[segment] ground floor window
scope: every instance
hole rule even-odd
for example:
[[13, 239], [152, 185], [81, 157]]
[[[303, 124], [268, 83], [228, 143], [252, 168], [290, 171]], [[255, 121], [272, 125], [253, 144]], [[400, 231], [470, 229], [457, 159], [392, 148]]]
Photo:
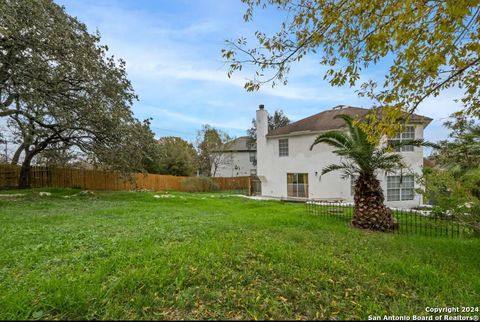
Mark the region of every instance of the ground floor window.
[[307, 198], [308, 196], [308, 174], [306, 173], [287, 173], [287, 193], [288, 197], [298, 197]]
[[414, 175], [408, 175], [406, 176], [387, 176], [387, 201], [414, 200]]

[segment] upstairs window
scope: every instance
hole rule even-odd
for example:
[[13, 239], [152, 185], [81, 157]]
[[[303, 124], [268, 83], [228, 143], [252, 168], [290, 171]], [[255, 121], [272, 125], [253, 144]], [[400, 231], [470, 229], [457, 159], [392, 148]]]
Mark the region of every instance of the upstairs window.
[[414, 200], [414, 178], [412, 174], [407, 176], [387, 176], [387, 201], [393, 201]]
[[[415, 128], [412, 126], [408, 126], [406, 127], [405, 127], [403, 132], [397, 134], [397, 136], [393, 138], [389, 139], [389, 142], [395, 142], [410, 141], [415, 139]], [[396, 152], [410, 152], [414, 151], [414, 146], [412, 145], [407, 145], [403, 146], [394, 148]]]
[[288, 139], [279, 139], [279, 156], [281, 157], [290, 155], [289, 154], [289, 150]]
[[249, 160], [250, 162], [255, 164], [256, 162], [256, 152], [250, 152], [249, 155]]

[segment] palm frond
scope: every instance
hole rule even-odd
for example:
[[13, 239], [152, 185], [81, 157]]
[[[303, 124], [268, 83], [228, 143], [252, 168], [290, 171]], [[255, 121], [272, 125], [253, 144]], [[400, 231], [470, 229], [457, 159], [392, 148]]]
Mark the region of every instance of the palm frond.
[[356, 167], [354, 163], [350, 162], [345, 162], [343, 161], [339, 163], [341, 164], [331, 164], [323, 168], [321, 174], [322, 175], [326, 174], [330, 172], [335, 171], [342, 170], [343, 172], [342, 178], [354, 175], [360, 172], [358, 168], [359, 167]]
[[349, 132], [339, 131], [340, 130], [326, 132], [318, 136], [310, 148], [311, 151], [316, 144], [323, 143], [327, 144], [335, 148], [333, 152], [345, 160], [337, 164], [332, 164], [326, 167], [322, 171], [322, 175], [334, 171], [342, 171], [345, 177], [358, 173], [373, 174], [378, 170], [383, 170], [386, 172], [393, 172], [405, 166], [402, 155], [395, 153], [391, 153], [392, 148], [410, 145], [417, 146], [426, 146], [436, 148], [435, 144], [421, 140], [408, 140], [397, 142], [393, 141], [389, 141], [387, 145], [381, 148], [369, 141], [367, 133], [360, 127], [355, 124], [354, 119], [348, 115], [342, 114], [334, 117], [344, 120]]
[[321, 143], [325, 143], [334, 147], [341, 149], [350, 147], [352, 144], [351, 140], [347, 134], [343, 132], [339, 131], [330, 131], [321, 134], [317, 136], [317, 137], [310, 147], [310, 150], [312, 150], [314, 146]]
[[387, 173], [394, 172], [400, 168], [402, 168], [406, 166], [403, 159], [403, 156], [399, 154], [395, 153], [393, 154], [378, 154], [374, 156], [372, 163], [372, 167], [375, 171], [376, 170], [378, 169], [383, 170]]
[[437, 144], [423, 140], [424, 139], [411, 139], [413, 140], [394, 141], [390, 141], [387, 143], [387, 147], [399, 148], [400, 147], [406, 146], [425, 147], [429, 147], [437, 149], [440, 147]]
[[356, 133], [357, 127], [354, 126], [353, 122], [354, 120], [352, 116], [345, 114], [341, 114], [336, 116], [335, 115], [334, 119], [342, 119], [345, 123], [346, 124], [351, 137], [353, 138]]
[[349, 130], [350, 135], [353, 141], [356, 142], [363, 144], [368, 143], [368, 137], [364, 131], [359, 127], [354, 124], [354, 119], [352, 116], [345, 114], [341, 114], [334, 117], [335, 118], [340, 118], [344, 120]]
[[342, 165], [336, 164], [331, 164], [324, 167], [321, 172], [321, 175], [323, 175], [333, 171], [342, 170], [344, 169]]
[[344, 120], [349, 130], [349, 134], [351, 142], [352, 142], [350, 151], [344, 151], [343, 156], [348, 156], [356, 162], [362, 168], [367, 168], [370, 162], [371, 157], [376, 148], [377, 147], [368, 140], [368, 136], [362, 128], [354, 124], [354, 118], [348, 115], [343, 114], [335, 117], [336, 118], [340, 118]]

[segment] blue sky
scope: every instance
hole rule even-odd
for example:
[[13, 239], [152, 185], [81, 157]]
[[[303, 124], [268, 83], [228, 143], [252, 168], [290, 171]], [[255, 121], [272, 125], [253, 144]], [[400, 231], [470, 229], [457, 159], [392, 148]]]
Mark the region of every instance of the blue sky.
[[[235, 74], [231, 80], [227, 76], [227, 70], [220, 53], [226, 39], [235, 39], [240, 36], [251, 38], [256, 30], [274, 31], [283, 17], [273, 10], [256, 15], [252, 23], [245, 23], [242, 18], [245, 8], [240, 0], [143, 0], [139, 1], [103, 0], [55, 0], [65, 6], [68, 13], [79, 18], [93, 32], [98, 29], [102, 37], [102, 43], [108, 45], [110, 53], [125, 60], [129, 77], [139, 98], [132, 108], [139, 119], [153, 117], [152, 127], [157, 137], [170, 135], [179, 136], [191, 141], [195, 139], [196, 131], [205, 123], [220, 128], [233, 136], [241, 136], [249, 126], [259, 104], [265, 104], [267, 110], [283, 109], [292, 120], [297, 120], [340, 104], [365, 107], [370, 107], [368, 99], [358, 97], [350, 87], [334, 88], [323, 80], [322, 68], [318, 63], [318, 57], [309, 56], [298, 64], [292, 66], [288, 85], [272, 88], [268, 85], [255, 93], [246, 92], [243, 88], [244, 81], [254, 74], [248, 69], [241, 74]], [[447, 132], [442, 125], [445, 118], [460, 106], [452, 100], [458, 97], [459, 91], [452, 89], [435, 98], [427, 100], [420, 106], [419, 113], [435, 119], [425, 132], [426, 139], [435, 140], [446, 138]], [[380, 78], [385, 74], [381, 67], [369, 69], [363, 78]]]

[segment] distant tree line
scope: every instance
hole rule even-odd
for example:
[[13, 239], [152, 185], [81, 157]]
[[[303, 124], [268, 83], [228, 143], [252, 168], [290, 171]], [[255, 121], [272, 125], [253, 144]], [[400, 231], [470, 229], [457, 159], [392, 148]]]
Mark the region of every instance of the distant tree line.
[[206, 124], [201, 129], [197, 131], [197, 135], [194, 143], [190, 143], [179, 137], [163, 137], [158, 140], [160, 153], [157, 161], [156, 172], [162, 174], [186, 176], [200, 175], [205, 176], [215, 176], [216, 172], [220, 166], [228, 163], [228, 153], [225, 152], [225, 148], [234, 140], [225, 132]]

